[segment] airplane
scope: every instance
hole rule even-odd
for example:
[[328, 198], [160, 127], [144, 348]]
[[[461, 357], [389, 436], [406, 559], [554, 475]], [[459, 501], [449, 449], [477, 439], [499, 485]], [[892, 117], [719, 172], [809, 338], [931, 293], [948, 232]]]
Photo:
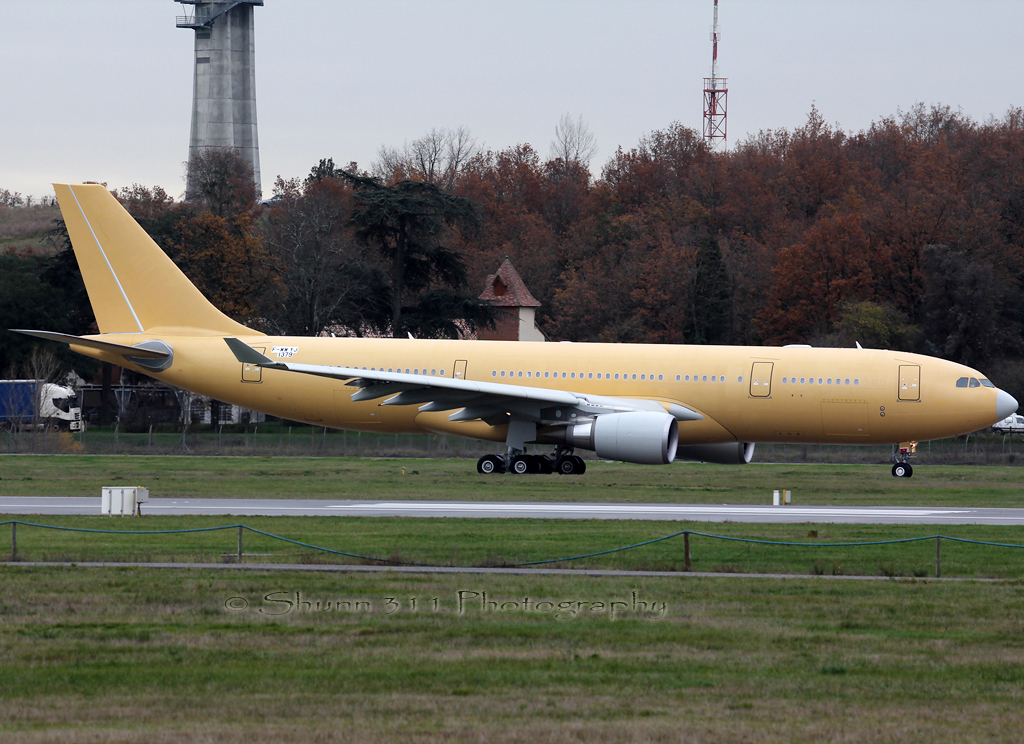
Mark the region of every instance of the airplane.
[[[22, 329], [17, 332], [68, 344], [73, 351], [139, 372], [173, 386], [236, 405], [317, 426], [373, 432], [457, 435], [504, 444], [503, 450], [478, 460], [478, 473], [584, 473], [587, 465], [575, 450], [591, 451], [601, 458], [649, 465], [685, 460], [735, 464], [750, 463], [756, 443], [900, 444], [891, 470], [894, 477], [910, 477], [914, 470], [908, 461], [918, 442], [970, 433], [1002, 420], [1017, 410], [1018, 402], [970, 367], [919, 354], [862, 348], [758, 347], [267, 336], [230, 319], [211, 304], [102, 185], [55, 185], [56, 194], [101, 333], [83, 336]], [[527, 454], [528, 445], [554, 445], [549, 455]]]

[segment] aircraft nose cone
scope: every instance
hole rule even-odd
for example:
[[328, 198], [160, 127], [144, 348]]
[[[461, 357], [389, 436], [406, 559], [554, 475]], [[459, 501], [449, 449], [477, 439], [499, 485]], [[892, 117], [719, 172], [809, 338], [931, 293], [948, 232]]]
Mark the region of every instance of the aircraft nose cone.
[[1004, 391], [999, 390], [997, 394], [997, 409], [996, 413], [999, 420], [1004, 419], [1017, 411], [1018, 407], [1018, 401], [1012, 396]]

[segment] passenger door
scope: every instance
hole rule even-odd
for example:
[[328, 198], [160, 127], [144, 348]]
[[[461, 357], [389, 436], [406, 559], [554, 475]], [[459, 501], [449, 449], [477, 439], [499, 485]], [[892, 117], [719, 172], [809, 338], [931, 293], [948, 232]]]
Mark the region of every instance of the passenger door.
[[771, 381], [773, 369], [773, 363], [769, 362], [753, 362], [750, 380], [750, 397], [765, 398], [770, 397], [771, 393]]
[[899, 381], [898, 400], [903, 401], [920, 401], [920, 365], [900, 365], [899, 370]]

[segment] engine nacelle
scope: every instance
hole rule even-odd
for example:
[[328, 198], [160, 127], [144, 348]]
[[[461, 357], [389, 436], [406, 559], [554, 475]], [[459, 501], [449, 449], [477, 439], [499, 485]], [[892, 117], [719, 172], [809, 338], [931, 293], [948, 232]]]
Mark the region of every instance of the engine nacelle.
[[678, 423], [675, 417], [668, 414], [654, 411], [638, 411], [602, 415], [589, 422], [568, 427], [564, 431], [564, 441], [571, 446], [594, 451], [601, 458], [641, 464], [666, 464], [672, 462], [676, 454], [678, 442]]
[[675, 459], [732, 465], [749, 463], [753, 456], [755, 444], [747, 442], [733, 442], [729, 443], [696, 445], [684, 445], [677, 448]]

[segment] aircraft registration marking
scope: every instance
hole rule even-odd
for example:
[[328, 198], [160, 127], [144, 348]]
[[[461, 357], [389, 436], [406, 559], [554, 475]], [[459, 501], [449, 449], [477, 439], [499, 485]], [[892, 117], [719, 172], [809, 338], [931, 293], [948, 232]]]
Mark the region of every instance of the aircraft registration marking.
[[298, 347], [273, 346], [271, 351], [279, 358], [292, 358], [298, 351]]

